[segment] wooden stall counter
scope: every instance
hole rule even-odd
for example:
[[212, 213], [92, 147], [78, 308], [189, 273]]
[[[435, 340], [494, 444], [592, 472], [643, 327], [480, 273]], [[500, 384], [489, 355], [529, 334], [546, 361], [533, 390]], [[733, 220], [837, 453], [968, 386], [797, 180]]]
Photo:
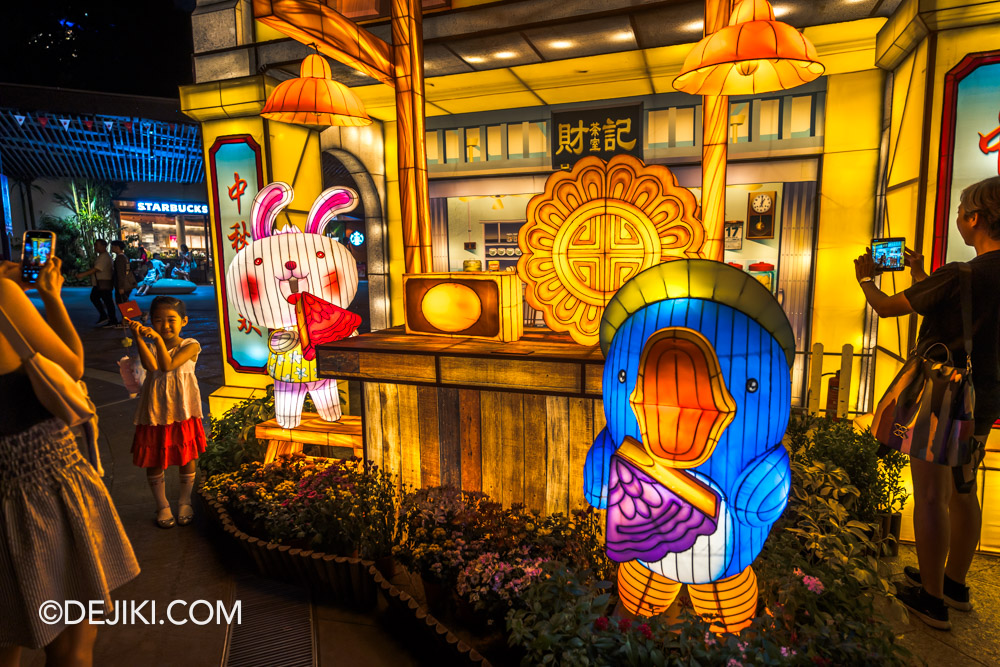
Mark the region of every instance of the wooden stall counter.
[[303, 413], [300, 425], [293, 429], [287, 429], [280, 426], [275, 419], [258, 424], [255, 429], [255, 434], [258, 439], [268, 441], [264, 463], [271, 463], [278, 456], [302, 451], [305, 445], [318, 445], [353, 449], [354, 456], [363, 457], [362, 423], [360, 417], [347, 415], [343, 415], [339, 421], [333, 423], [322, 420], [316, 413]]
[[600, 392], [604, 358], [598, 346], [580, 346], [564, 334], [526, 328], [523, 338], [514, 343], [408, 334], [400, 326], [322, 346], [317, 351], [317, 366], [320, 377], [362, 381], [364, 398], [364, 456], [398, 475], [403, 485], [418, 487], [446, 484], [472, 491], [482, 491], [507, 505], [519, 503], [548, 512], [563, 512], [587, 506], [583, 496], [583, 464], [588, 449], [605, 424]]

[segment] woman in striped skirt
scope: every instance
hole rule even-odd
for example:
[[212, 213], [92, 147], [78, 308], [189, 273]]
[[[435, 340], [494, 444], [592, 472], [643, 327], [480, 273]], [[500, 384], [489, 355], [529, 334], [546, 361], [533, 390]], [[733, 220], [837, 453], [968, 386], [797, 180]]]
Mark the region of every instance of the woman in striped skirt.
[[[139, 566], [106, 489], [91, 465], [82, 458], [69, 428], [53, 417], [38, 401], [20, 358], [4, 335], [0, 334], [0, 667], [17, 666], [22, 646], [46, 649], [47, 664], [90, 666], [97, 627], [87, 622], [67, 624], [60, 618], [51, 624], [53, 609], [41, 610], [49, 600], [65, 608], [65, 601], [104, 601], [104, 610], [112, 614], [110, 592], [138, 575]], [[0, 265], [0, 303], [8, 319], [36, 352], [61, 366], [76, 380], [83, 375], [83, 348], [59, 295], [63, 281], [60, 260], [53, 256], [41, 272], [35, 286], [45, 306], [45, 320], [25, 295], [19, 265], [8, 261]]]

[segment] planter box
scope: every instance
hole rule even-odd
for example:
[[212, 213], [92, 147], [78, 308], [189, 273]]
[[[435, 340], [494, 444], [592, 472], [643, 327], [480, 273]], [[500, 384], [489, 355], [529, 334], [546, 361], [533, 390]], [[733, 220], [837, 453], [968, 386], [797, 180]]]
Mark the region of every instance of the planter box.
[[375, 562], [269, 543], [247, 534], [236, 527], [223, 504], [204, 494], [200, 488], [198, 492], [214, 523], [235, 540], [253, 560], [261, 575], [299, 584], [326, 595], [337, 602], [364, 611], [374, 611], [380, 595], [393, 612], [433, 645], [436, 664], [482, 667], [492, 667], [490, 663], [469, 644], [462, 641], [407, 593], [392, 585], [375, 566]]

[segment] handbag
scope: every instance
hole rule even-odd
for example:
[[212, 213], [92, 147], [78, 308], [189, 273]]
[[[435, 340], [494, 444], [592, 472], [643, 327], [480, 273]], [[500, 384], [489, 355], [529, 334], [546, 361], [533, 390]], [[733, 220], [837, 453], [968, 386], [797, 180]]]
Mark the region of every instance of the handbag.
[[[936, 343], [921, 351], [915, 350], [906, 361], [879, 402], [873, 418], [872, 433], [882, 445], [921, 460], [949, 466], [965, 465], [972, 458], [977, 448], [973, 440], [975, 395], [972, 377], [971, 270], [963, 264], [960, 268], [960, 298], [964, 346], [966, 354], [965, 368], [954, 367], [950, 350], [943, 343]], [[939, 346], [946, 350], [945, 361], [934, 360], [930, 353]]]
[[96, 409], [88, 394], [86, 386], [82, 380], [77, 382], [58, 364], [35, 351], [10, 319], [2, 307], [0, 307], [0, 329], [22, 361], [25, 372], [28, 376], [38, 400], [50, 413], [70, 427], [82, 429], [82, 440], [78, 434], [78, 441], [81, 445], [81, 454], [97, 470], [99, 475], [103, 475], [97, 447], [97, 418]]

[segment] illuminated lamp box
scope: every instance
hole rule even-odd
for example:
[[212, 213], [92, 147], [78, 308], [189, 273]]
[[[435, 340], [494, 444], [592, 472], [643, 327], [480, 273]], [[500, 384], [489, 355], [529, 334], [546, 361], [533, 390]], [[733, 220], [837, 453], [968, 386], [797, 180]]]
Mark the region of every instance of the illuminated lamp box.
[[508, 342], [517, 341], [523, 335], [523, 286], [517, 274], [510, 272], [456, 272], [440, 273], [407, 274], [403, 276], [405, 329], [407, 333], [414, 333], [458, 337], [469, 337]]

